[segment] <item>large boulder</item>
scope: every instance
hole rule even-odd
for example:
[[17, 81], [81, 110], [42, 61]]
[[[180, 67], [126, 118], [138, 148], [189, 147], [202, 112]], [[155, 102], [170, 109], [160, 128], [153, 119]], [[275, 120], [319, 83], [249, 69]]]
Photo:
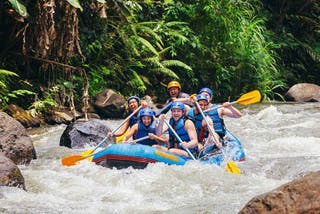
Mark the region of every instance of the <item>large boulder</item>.
[[[101, 120], [96, 119], [92, 119], [88, 121], [77, 121], [73, 123], [69, 124], [63, 133], [60, 139], [60, 146], [65, 146], [70, 148], [79, 149], [84, 148], [89, 145], [87, 144], [94, 146], [96, 145], [105, 138], [107, 133], [111, 131]], [[110, 139], [110, 143], [113, 140], [115, 139]]]
[[32, 141], [25, 128], [17, 121], [4, 112], [0, 112], [0, 150], [6, 157], [11, 159], [15, 164], [28, 164], [31, 160], [36, 158], [36, 153]]
[[296, 179], [288, 183], [283, 185], [276, 189], [268, 193], [257, 196], [250, 200], [245, 206], [238, 214], [244, 214], [267, 213], [271, 214], [286, 213], [320, 213], [320, 171], [310, 173], [301, 178]]
[[316, 85], [317, 84], [304, 83], [300, 83], [292, 86], [285, 95], [286, 100], [291, 101], [303, 102], [312, 101], [316, 101], [320, 102], [320, 86]]
[[97, 94], [96, 94], [93, 105], [96, 111], [101, 117], [102, 118], [120, 118], [124, 115], [125, 111], [125, 105], [126, 101], [123, 96], [120, 95], [116, 93], [112, 90], [111, 89], [107, 89], [103, 91]]
[[21, 173], [19, 169], [16, 164], [13, 163], [12, 160], [0, 154], [0, 186], [11, 186], [18, 187], [24, 189], [25, 189], [25, 185], [24, 178]]

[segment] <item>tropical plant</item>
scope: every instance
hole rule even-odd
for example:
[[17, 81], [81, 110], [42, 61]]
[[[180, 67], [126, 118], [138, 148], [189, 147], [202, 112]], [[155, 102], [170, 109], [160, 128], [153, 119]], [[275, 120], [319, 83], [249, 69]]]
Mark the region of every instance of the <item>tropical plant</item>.
[[14, 99], [18, 97], [19, 96], [32, 95], [36, 94], [35, 93], [28, 90], [21, 89], [15, 90], [10, 90], [9, 86], [12, 79], [19, 76], [15, 73], [14, 72], [2, 69], [0, 69], [0, 109], [4, 108], [5, 107]]
[[[131, 94], [135, 94], [154, 93], [153, 85], [165, 79], [179, 79], [179, 77], [173, 69], [179, 68], [187, 73], [192, 72], [192, 68], [185, 63], [174, 58], [176, 54], [176, 48], [183, 43], [190, 42], [186, 36], [188, 28], [185, 22], [178, 22], [150, 21], [146, 20], [140, 21], [139, 17], [142, 12], [142, 8], [139, 3], [129, 4], [121, 4], [118, 2], [113, 8], [109, 8], [107, 12], [112, 17], [107, 20], [98, 20], [94, 17], [89, 20], [88, 15], [93, 16], [93, 14], [84, 12], [80, 17], [80, 28], [83, 29], [81, 36], [82, 40], [83, 51], [87, 58], [88, 76], [90, 80], [90, 93], [96, 92], [98, 89], [102, 90], [106, 85], [126, 95]], [[90, 8], [90, 4], [86, 3], [83, 8]], [[145, 91], [149, 88], [151, 90]]]
[[320, 84], [320, 34], [320, 1], [299, 1], [289, 0], [269, 1], [263, 0], [264, 12], [269, 15], [267, 25], [270, 30], [274, 32], [273, 39], [280, 47], [277, 51], [279, 55], [278, 64], [279, 64], [284, 77], [290, 86], [299, 82], [308, 82], [318, 84]]
[[39, 99], [32, 103], [33, 104], [29, 107], [32, 108], [34, 108], [38, 113], [47, 114], [47, 113], [51, 113], [54, 108], [58, 107], [58, 103], [56, 101], [55, 97], [56, 95], [59, 91], [58, 87], [54, 86], [47, 91], [42, 99]]
[[190, 66], [194, 69], [199, 87], [205, 86], [210, 87], [215, 91], [214, 95], [216, 100], [224, 100], [230, 96], [234, 98], [240, 94], [253, 89], [260, 89], [265, 96], [272, 98], [274, 94], [273, 89], [277, 87], [283, 87], [284, 83], [281, 80], [281, 76], [276, 66], [276, 62], [277, 54], [273, 51], [276, 47], [269, 37], [268, 32], [264, 26], [265, 20], [263, 16], [259, 16], [259, 9], [261, 4], [257, 1], [204, 0], [202, 1], [177, 1], [166, 10], [165, 18], [169, 19], [176, 17], [184, 17], [190, 24], [191, 28], [198, 37], [199, 44], [193, 46], [193, 49], [183, 50], [186, 54], [179, 60], [190, 62]]

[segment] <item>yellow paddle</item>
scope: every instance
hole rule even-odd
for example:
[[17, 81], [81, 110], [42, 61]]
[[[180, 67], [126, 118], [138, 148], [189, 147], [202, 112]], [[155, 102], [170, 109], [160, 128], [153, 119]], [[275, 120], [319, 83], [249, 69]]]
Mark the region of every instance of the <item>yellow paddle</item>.
[[120, 136], [116, 137], [116, 143], [121, 143], [124, 137], [125, 135], [126, 137], [126, 135], [130, 129], [128, 128], [125, 133]]
[[[75, 155], [64, 157], [63, 157], [61, 161], [63, 166], [71, 166], [76, 164], [77, 162], [85, 159], [92, 156], [91, 153], [92, 153], [107, 141], [108, 137], [105, 137], [95, 148], [87, 151], [83, 153], [81, 154], [83, 155]], [[125, 123], [134, 115], [143, 107], [141, 106], [139, 106], [136, 110], [129, 115], [116, 129], [112, 131], [113, 134], [119, 130], [122, 126]]]
[[[261, 95], [259, 91], [258, 90], [254, 90], [254, 91], [249, 92], [243, 95], [238, 99], [236, 101], [230, 102], [231, 105], [236, 104], [237, 104], [247, 105], [255, 103], [260, 102], [261, 98]], [[211, 108], [204, 110], [204, 112], [206, 112], [219, 108], [223, 107], [224, 106], [220, 105], [219, 106]]]

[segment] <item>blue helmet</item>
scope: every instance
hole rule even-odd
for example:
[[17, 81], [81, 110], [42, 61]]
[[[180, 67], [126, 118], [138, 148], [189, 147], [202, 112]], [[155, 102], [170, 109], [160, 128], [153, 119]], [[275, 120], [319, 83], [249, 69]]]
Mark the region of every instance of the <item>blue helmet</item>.
[[140, 98], [136, 96], [130, 96], [127, 100], [128, 104], [129, 103], [131, 99], [135, 99], [137, 102], [139, 106], [140, 104]]
[[140, 119], [144, 116], [148, 116], [153, 117], [155, 114], [156, 113], [152, 110], [148, 108], [144, 108], [140, 110], [139, 115]]
[[173, 102], [171, 105], [171, 110], [175, 109], [179, 109], [183, 111], [185, 111], [185, 108], [183, 103], [179, 102]]
[[198, 94], [196, 97], [197, 101], [204, 100], [207, 102], [209, 102], [207, 96], [206, 96], [203, 94]]
[[199, 92], [200, 95], [202, 92], [207, 92], [210, 96], [212, 99], [213, 94], [212, 90], [209, 88], [202, 88]]

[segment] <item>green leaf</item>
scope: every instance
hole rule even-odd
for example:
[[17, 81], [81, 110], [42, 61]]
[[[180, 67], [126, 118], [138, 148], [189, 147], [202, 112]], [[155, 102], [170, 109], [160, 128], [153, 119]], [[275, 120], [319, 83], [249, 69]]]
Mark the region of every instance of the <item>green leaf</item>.
[[103, 3], [103, 4], [107, 2], [104, 0], [97, 0], [97, 2]]
[[83, 9], [80, 4], [78, 0], [66, 0], [74, 7], [80, 9], [80, 11], [83, 11]]
[[180, 67], [186, 69], [184, 70], [192, 71], [192, 68], [186, 64], [181, 61], [177, 60], [163, 60], [162, 62], [162, 66], [163, 65], [166, 67], [175, 66]]
[[149, 41], [141, 37], [135, 37], [138, 41], [146, 47], [153, 53], [157, 56], [159, 55], [157, 51], [152, 45]]
[[17, 0], [8, 0], [12, 6], [15, 11], [20, 15], [25, 18], [26, 18], [28, 14], [27, 15], [27, 10], [25, 6], [20, 2]]
[[0, 68], [0, 73], [1, 75], [12, 76], [17, 76], [17, 77], [19, 76], [15, 73], [7, 70], [1, 69]]

